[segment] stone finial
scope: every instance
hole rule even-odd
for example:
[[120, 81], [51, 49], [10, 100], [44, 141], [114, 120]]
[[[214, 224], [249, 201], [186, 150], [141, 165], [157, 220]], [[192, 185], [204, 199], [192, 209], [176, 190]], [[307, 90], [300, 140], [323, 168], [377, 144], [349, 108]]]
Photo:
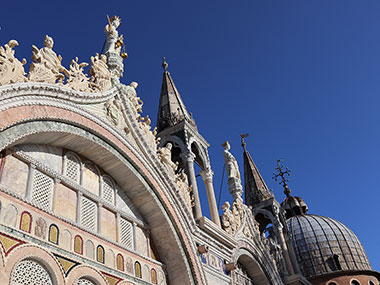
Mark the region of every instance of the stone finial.
[[167, 71], [168, 63], [167, 64], [166, 59], [167, 58], [163, 57], [162, 58], [163, 61], [162, 66], [165, 72]]

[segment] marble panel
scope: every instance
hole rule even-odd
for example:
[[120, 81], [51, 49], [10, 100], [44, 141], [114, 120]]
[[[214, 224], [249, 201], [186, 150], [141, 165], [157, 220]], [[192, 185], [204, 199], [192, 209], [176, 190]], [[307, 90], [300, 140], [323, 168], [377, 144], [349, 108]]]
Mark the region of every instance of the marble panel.
[[69, 188], [62, 184], [56, 184], [55, 192], [54, 207], [54, 212], [60, 215], [73, 221], [77, 220], [76, 219], [77, 194], [75, 191]]
[[14, 157], [11, 155], [7, 155], [5, 159], [5, 163], [4, 168], [1, 179], [1, 184], [8, 188], [10, 190], [23, 197], [25, 196], [27, 185], [28, 174], [29, 168], [27, 164]]

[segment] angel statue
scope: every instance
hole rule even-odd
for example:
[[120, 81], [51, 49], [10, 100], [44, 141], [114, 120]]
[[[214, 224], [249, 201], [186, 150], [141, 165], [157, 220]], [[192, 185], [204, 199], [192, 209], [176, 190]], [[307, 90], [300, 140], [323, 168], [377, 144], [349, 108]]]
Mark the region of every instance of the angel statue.
[[69, 74], [66, 68], [61, 65], [62, 56], [57, 56], [53, 49], [54, 42], [52, 38], [46, 35], [44, 41], [44, 47], [40, 49], [33, 45], [32, 46], [33, 53], [32, 57], [33, 61], [30, 67], [30, 71], [28, 77], [30, 81], [40, 82], [57, 83], [63, 83], [65, 76], [69, 77]]

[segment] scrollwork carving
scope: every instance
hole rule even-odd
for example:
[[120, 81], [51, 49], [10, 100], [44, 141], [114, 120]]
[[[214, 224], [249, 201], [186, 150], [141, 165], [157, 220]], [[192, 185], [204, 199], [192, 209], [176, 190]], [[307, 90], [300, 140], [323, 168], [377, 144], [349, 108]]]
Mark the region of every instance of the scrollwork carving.
[[75, 90], [86, 92], [90, 92], [88, 75], [84, 73], [84, 67], [88, 66], [88, 63], [82, 62], [83, 63], [78, 63], [78, 57], [77, 57], [71, 61], [70, 67], [68, 73], [68, 75], [67, 86]]

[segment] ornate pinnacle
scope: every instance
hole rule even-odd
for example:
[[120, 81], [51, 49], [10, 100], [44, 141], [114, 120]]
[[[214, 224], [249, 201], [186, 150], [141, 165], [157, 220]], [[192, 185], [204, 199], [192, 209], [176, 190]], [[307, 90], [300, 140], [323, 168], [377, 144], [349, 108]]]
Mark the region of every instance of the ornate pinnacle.
[[245, 151], [246, 144], [244, 140], [244, 138], [248, 137], [250, 135], [247, 133], [245, 134], [240, 134], [241, 138], [241, 144]]
[[287, 184], [288, 181], [289, 183], [289, 180], [285, 178], [285, 174], [286, 175], [290, 176], [291, 169], [290, 171], [286, 166], [284, 171], [284, 165], [280, 165], [280, 162], [283, 160], [279, 159], [281, 160], [277, 160], [277, 168], [274, 169], [278, 172], [278, 174], [274, 173], [272, 179], [275, 179], [273, 180], [278, 181], [278, 177], [281, 177], [281, 182], [279, 182], [280, 186], [282, 184], [284, 188], [284, 194], [288, 197], [290, 197], [291, 190], [289, 188]]
[[166, 58], [164, 57], [162, 57], [163, 61], [162, 66], [163, 67], [165, 72], [167, 71], [168, 63], [166, 62]]

